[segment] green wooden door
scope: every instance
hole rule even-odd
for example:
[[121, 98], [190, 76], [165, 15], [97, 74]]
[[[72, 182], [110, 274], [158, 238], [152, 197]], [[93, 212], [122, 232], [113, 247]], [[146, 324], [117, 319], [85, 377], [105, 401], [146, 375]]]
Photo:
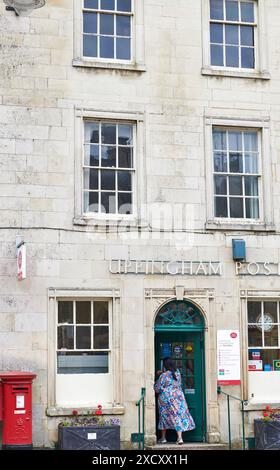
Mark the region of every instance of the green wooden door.
[[[182, 378], [182, 387], [190, 412], [194, 419], [196, 427], [193, 431], [183, 433], [184, 442], [203, 442], [205, 439], [206, 426], [205, 419], [205, 398], [204, 375], [204, 331], [156, 331], [155, 336], [155, 360], [156, 370], [162, 370], [162, 360], [166, 357], [170, 357], [175, 360], [177, 368], [180, 370]], [[175, 441], [177, 437], [176, 431], [168, 431], [167, 439], [171, 441]]]

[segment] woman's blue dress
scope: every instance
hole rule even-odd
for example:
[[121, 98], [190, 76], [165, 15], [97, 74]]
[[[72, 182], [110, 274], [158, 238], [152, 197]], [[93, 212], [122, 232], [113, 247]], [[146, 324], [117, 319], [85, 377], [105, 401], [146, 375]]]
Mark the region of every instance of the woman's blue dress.
[[181, 385], [181, 376], [179, 370], [175, 372], [177, 380], [174, 379], [171, 371], [168, 371], [161, 374], [154, 386], [154, 390], [158, 395], [159, 418], [158, 429], [162, 430], [165, 429], [174, 429], [177, 431], [192, 431], [195, 427], [195, 423], [189, 411]]

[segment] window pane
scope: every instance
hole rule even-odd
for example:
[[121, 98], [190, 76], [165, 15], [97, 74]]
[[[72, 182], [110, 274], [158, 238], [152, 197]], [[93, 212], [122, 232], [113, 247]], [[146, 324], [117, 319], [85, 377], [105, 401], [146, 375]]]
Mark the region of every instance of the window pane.
[[245, 202], [246, 204], [246, 218], [251, 218], [258, 219], [259, 217], [259, 200], [254, 198], [255, 199], [247, 198]]
[[98, 9], [98, 0], [84, 0], [84, 8], [94, 9]]
[[243, 199], [241, 198], [230, 198], [230, 217], [233, 218], [242, 218], [244, 217], [243, 208]]
[[264, 345], [270, 347], [278, 347], [278, 325], [270, 325], [269, 321], [265, 322], [267, 321], [263, 320], [265, 321], [264, 326]]
[[241, 21], [244, 22], [254, 22], [254, 3], [252, 2], [241, 2]]
[[239, 67], [239, 48], [234, 46], [226, 46], [226, 66], [231, 67]]
[[238, 153], [230, 153], [229, 156], [230, 168], [230, 172], [237, 173], [242, 173], [243, 171], [243, 159], [242, 154]]
[[215, 200], [215, 217], [228, 217], [227, 198], [220, 197], [216, 197]]
[[223, 43], [223, 25], [221, 24], [217, 24], [214, 23], [210, 24], [210, 39], [211, 43]]
[[248, 323], [258, 323], [261, 317], [261, 302], [256, 302], [250, 301], [247, 303], [248, 319]]
[[58, 323], [73, 323], [73, 302], [71, 301], [59, 301], [58, 304]]
[[132, 194], [130, 193], [118, 193], [118, 212], [122, 214], [126, 214], [127, 215], [132, 214]]
[[114, 15], [110, 14], [100, 14], [100, 34], [109, 35], [114, 35]]
[[248, 173], [258, 173], [258, 154], [245, 154], [245, 172]]
[[237, 132], [232, 131], [228, 132], [229, 150], [232, 151], [242, 151], [242, 136], [241, 132]]
[[245, 177], [245, 195], [250, 196], [258, 196], [258, 177], [252, 176], [247, 176], [249, 177]]
[[58, 340], [57, 338], [58, 344], [58, 349], [73, 349], [74, 347], [74, 326], [59, 326], [58, 329]]
[[84, 171], [84, 189], [98, 190], [99, 187], [98, 182], [98, 170], [94, 170], [86, 169]]
[[116, 18], [116, 35], [119, 36], [130, 36], [131, 34], [131, 20], [129, 16], [121, 15], [117, 15]]
[[86, 57], [97, 57], [97, 36], [87, 35], [83, 35], [83, 55]]
[[91, 327], [89, 326], [77, 326], [76, 329], [76, 349], [90, 349], [91, 347]]
[[226, 19], [228, 20], [237, 21], [239, 20], [239, 16], [238, 1], [232, 0], [226, 0]]
[[115, 8], [115, 0], [101, 0], [101, 9], [106, 10], [114, 10]]
[[132, 154], [133, 152], [132, 148], [129, 148], [119, 147], [118, 151], [119, 153], [119, 162], [118, 164], [120, 168], [132, 168], [133, 166], [133, 158]]
[[102, 137], [102, 144], [116, 144], [116, 125], [112, 124], [102, 124], [102, 133], [101, 131]]
[[239, 33], [238, 26], [236, 25], [225, 25], [225, 40], [226, 44], [231, 44], [238, 45], [239, 43]]
[[94, 304], [94, 324], [108, 324], [109, 322], [108, 306], [108, 302], [102, 301], [95, 301]]
[[108, 373], [108, 353], [94, 352], [73, 352], [69, 353], [65, 352], [59, 352], [57, 357], [58, 369], [58, 374], [89, 374]]
[[86, 122], [85, 125], [85, 142], [95, 143], [99, 143], [99, 123], [93, 122]]
[[116, 189], [115, 176], [115, 171], [101, 171], [101, 190], [114, 190]]
[[133, 126], [131, 125], [118, 125], [118, 144], [121, 145], [132, 145], [133, 143]]
[[229, 194], [232, 195], [243, 195], [242, 178], [241, 176], [230, 176], [229, 179]]
[[227, 172], [227, 154], [225, 153], [218, 152], [214, 152], [214, 171], [217, 172]]
[[91, 324], [91, 302], [87, 301], [77, 301], [76, 304], [76, 323], [79, 324]]
[[224, 19], [223, 8], [223, 0], [210, 0], [210, 15], [211, 19], [215, 19], [222, 20]]
[[222, 66], [223, 66], [223, 46], [211, 45], [211, 65]]
[[275, 360], [279, 360], [280, 358], [280, 350], [278, 349], [263, 349], [265, 350], [261, 350], [261, 359], [263, 362], [263, 369], [267, 371], [268, 369], [271, 371], [273, 371], [273, 361]]
[[116, 214], [116, 197], [115, 193], [109, 192], [103, 193], [105, 192], [101, 193], [101, 212], [106, 213]]
[[254, 31], [253, 27], [249, 26], [241, 26], [241, 45], [253, 46], [254, 44]]
[[99, 166], [99, 146], [97, 145], [86, 145], [84, 151], [84, 165], [87, 166]]
[[213, 145], [215, 150], [226, 150], [227, 148], [226, 132], [224, 131], [214, 130], [213, 133]]
[[99, 197], [97, 192], [84, 192], [84, 212], [99, 212]]
[[94, 349], [108, 349], [109, 347], [109, 328], [106, 326], [94, 326]]
[[122, 172], [118, 172], [118, 190], [121, 191], [131, 191], [132, 189], [132, 177], [131, 172], [120, 171]]
[[103, 58], [114, 58], [114, 39], [109, 37], [100, 36], [100, 56]]
[[257, 132], [244, 132], [244, 145], [245, 151], [258, 151], [258, 136]]
[[116, 58], [120, 60], [130, 60], [131, 58], [131, 43], [130, 39], [118, 38], [116, 40]]
[[96, 13], [84, 12], [83, 17], [83, 32], [86, 33], [97, 33], [97, 15]]
[[131, 12], [131, 0], [117, 0], [117, 9], [118, 11], [122, 11]]
[[227, 177], [225, 176], [219, 176], [217, 175], [214, 177], [215, 181], [215, 194], [227, 195]]
[[241, 49], [241, 67], [244, 68], [254, 68], [255, 66], [254, 54], [254, 50], [253, 48], [243, 47]]
[[259, 326], [255, 325], [249, 325], [248, 328], [248, 345], [249, 347], [253, 347], [262, 346], [262, 331]]
[[[264, 323], [266, 323], [266, 321], [273, 323], [278, 323], [277, 308], [277, 302], [273, 302], [267, 301], [263, 303], [265, 304], [264, 305]], [[267, 315], [267, 318], [265, 318], [266, 317]]]
[[101, 166], [104, 167], [116, 167], [116, 147], [108, 146], [102, 146], [101, 149]]

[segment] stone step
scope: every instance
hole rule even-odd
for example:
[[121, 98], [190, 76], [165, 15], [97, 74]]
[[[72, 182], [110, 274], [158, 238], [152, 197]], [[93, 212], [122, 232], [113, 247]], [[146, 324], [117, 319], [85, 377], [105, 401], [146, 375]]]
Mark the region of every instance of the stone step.
[[224, 444], [220, 444], [198, 443], [186, 443], [182, 445], [178, 445], [175, 443], [169, 443], [165, 444], [158, 444], [151, 446], [146, 446], [145, 449], [148, 450], [158, 451], [159, 450], [163, 451], [168, 450], [178, 450], [182, 451], [199, 450], [199, 451], [206, 450], [228, 450], [228, 445]]

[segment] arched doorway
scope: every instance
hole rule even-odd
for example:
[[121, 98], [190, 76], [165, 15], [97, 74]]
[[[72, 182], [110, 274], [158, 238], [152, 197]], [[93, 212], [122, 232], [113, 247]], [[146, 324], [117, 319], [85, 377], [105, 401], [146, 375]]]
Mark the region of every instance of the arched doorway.
[[[182, 387], [191, 413], [196, 423], [196, 429], [183, 435], [185, 442], [204, 442], [206, 431], [205, 388], [204, 334], [205, 326], [204, 318], [199, 309], [195, 304], [189, 301], [178, 301], [174, 300], [167, 303], [159, 310], [155, 320], [155, 366], [156, 370], [162, 370], [162, 362], [165, 356], [171, 357], [175, 360], [177, 368], [180, 370], [182, 377]], [[168, 431], [169, 435], [167, 435], [168, 440], [175, 441], [177, 436], [174, 431]]]

